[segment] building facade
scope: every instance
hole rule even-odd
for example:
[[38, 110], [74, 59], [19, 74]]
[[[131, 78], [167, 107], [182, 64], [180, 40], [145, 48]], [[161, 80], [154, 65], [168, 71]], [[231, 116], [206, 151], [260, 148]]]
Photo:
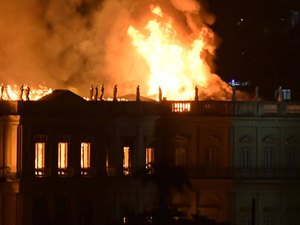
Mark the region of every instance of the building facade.
[[107, 224], [115, 222], [126, 223], [129, 215], [136, 215], [150, 210], [158, 205], [157, 188], [153, 183], [144, 184], [137, 174], [145, 168], [151, 171], [153, 164], [166, 163], [172, 166], [180, 166], [187, 172], [192, 188], [179, 193], [175, 191], [170, 201], [177, 209], [184, 212], [187, 216], [204, 215], [218, 222], [226, 222], [237, 225], [263, 224], [270, 225], [295, 225], [300, 219], [300, 102], [227, 101], [87, 101], [71, 92], [64, 90], [57, 90], [38, 101], [0, 101], [0, 183], [0, 225], [58, 224]]

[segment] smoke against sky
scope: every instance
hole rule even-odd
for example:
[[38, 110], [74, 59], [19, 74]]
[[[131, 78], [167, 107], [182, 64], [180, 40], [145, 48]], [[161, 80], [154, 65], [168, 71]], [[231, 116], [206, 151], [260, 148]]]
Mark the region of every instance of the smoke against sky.
[[[164, 11], [176, 19], [176, 27], [184, 34], [192, 34], [206, 24], [213, 22], [213, 17], [205, 15], [197, 1], [193, 0], [105, 0], [67, 0], [63, 1], [51, 0], [28, 0], [24, 1], [12, 0], [8, 1], [0, 0], [0, 82], [21, 85], [22, 83], [33, 85], [43, 84], [53, 88], [67, 88], [83, 95], [87, 95], [89, 84], [94, 83], [100, 85], [105, 84], [107, 95], [111, 95], [114, 84], [118, 84], [120, 94], [134, 93], [136, 85], [141, 85], [141, 93], [145, 94], [142, 88], [146, 86], [148, 68], [141, 56], [136, 53], [127, 34], [127, 29], [131, 23], [137, 28], [145, 25], [150, 5], [154, 2], [160, 5]], [[212, 38], [211, 49], [207, 49], [207, 60], [213, 53], [215, 46]]]

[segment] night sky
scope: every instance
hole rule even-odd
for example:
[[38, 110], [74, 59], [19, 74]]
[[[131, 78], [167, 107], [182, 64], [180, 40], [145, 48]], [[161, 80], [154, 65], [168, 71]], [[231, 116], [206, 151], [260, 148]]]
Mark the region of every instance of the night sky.
[[224, 80], [234, 79], [244, 81], [250, 81], [250, 86], [246, 89], [253, 90], [258, 84], [261, 95], [268, 99], [274, 99], [274, 90], [280, 86], [291, 89], [292, 93], [292, 100], [300, 100], [300, 18], [298, 18], [298, 24], [292, 24], [293, 12], [300, 13], [300, 1], [284, 0], [208, 0], [203, 2], [206, 7], [216, 16], [216, 22], [211, 26], [222, 40], [217, 52], [217, 57], [216, 61], [217, 69], [217, 74], [221, 76]]

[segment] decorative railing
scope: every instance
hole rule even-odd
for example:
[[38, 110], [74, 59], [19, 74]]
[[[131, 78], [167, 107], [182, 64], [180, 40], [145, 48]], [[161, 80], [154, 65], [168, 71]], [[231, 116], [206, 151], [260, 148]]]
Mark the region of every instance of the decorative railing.
[[233, 174], [234, 178], [239, 179], [287, 179], [300, 178], [300, 169], [290, 169], [286, 168], [282, 169], [274, 168], [276, 169], [266, 169], [261, 168], [257, 169], [235, 169]]
[[[131, 114], [154, 115], [159, 115], [168, 113], [179, 114], [201, 115], [222, 116], [300, 116], [300, 102], [284, 101], [280, 102], [274, 101], [218, 101], [214, 100], [188, 101], [172, 101], [164, 100], [160, 102], [154, 101], [115, 101], [117, 102], [109, 101], [84, 101], [80, 104], [86, 109], [82, 113], [91, 114], [109, 115], [116, 114], [120, 114], [124, 115]], [[21, 114], [25, 112], [30, 113], [41, 113], [41, 110], [34, 111], [35, 106], [43, 107], [43, 102], [35, 101], [0, 101], [0, 115], [14, 115]], [[58, 111], [53, 110], [52, 113], [62, 113], [58, 107]]]
[[[184, 169], [190, 179], [223, 179], [240, 180], [263, 179], [267, 180], [268, 179], [284, 180], [295, 179], [300, 180], [300, 168], [276, 168], [272, 169], [268, 168], [251, 168], [247, 169], [243, 168], [212, 168], [190, 167], [184, 168]], [[132, 168], [132, 167], [125, 169], [121, 167], [106, 167], [106, 172], [97, 172], [89, 168], [89, 170], [85, 170], [83, 174], [81, 170], [81, 177], [91, 177], [89, 178], [98, 177], [123, 177], [136, 178], [145, 175], [143, 176], [151, 175], [155, 174], [155, 170], [139, 167]], [[64, 174], [58, 173], [57, 175], [51, 176], [50, 171], [49, 173], [50, 168], [46, 168], [41, 175], [40, 173], [34, 175], [36, 178], [65, 177], [71, 178], [75, 176], [74, 172], [70, 167], [68, 170], [64, 170]], [[0, 179], [11, 178], [15, 178], [17, 173], [11, 173], [7, 167], [0, 167]], [[22, 178], [22, 174], [19, 174], [19, 177]]]
[[271, 117], [278, 116], [300, 116], [300, 102], [279, 102], [257, 101], [197, 101], [199, 102], [191, 101], [168, 101], [163, 103], [164, 108], [165, 106], [169, 110], [163, 110], [172, 113], [188, 113], [196, 115], [227, 116], [267, 116]]
[[266, 168], [248, 168], [250, 169], [232, 168], [186, 168], [187, 172], [190, 178], [202, 178], [233, 179], [237, 180], [242, 179], [300, 179], [300, 168], [295, 169], [289, 168], [276, 168], [272, 169]]
[[[300, 179], [300, 168], [295, 169], [283, 168], [282, 169], [276, 168], [273, 169], [259, 168], [244, 169], [238, 168], [197, 168], [189, 167], [184, 169], [187, 173], [187, 174], [190, 179], [228, 179], [239, 180], [243, 179], [247, 180], [256, 179]], [[131, 168], [130, 172], [128, 173], [120, 168], [108, 167], [106, 176], [113, 177], [137, 177], [134, 175], [140, 174], [141, 170], [145, 172], [145, 176], [148, 174], [153, 174], [156, 172], [153, 170], [149, 173], [143, 168]]]

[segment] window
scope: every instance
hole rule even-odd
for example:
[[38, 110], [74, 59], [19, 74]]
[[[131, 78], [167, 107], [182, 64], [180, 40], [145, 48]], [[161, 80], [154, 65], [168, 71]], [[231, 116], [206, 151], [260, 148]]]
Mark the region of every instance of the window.
[[112, 176], [114, 173], [113, 174], [113, 170], [110, 166], [109, 157], [109, 148], [107, 145], [105, 150], [106, 152], [106, 159], [105, 163], [106, 167], [106, 172], [108, 176]]
[[68, 143], [66, 142], [59, 142], [58, 145], [58, 175], [64, 176], [67, 175], [68, 161]]
[[217, 166], [216, 151], [216, 147], [207, 147], [206, 151], [205, 152], [205, 162], [206, 166], [210, 167], [213, 168], [211, 167], [215, 167]]
[[94, 211], [94, 207], [93, 203], [91, 199], [84, 199], [79, 202], [78, 223], [80, 225], [92, 225], [94, 220], [94, 216], [95, 212]]
[[251, 225], [252, 224], [251, 221], [251, 217], [249, 216], [243, 216], [242, 219], [242, 223], [240, 224], [245, 225]]
[[250, 216], [246, 216], [242, 218], [242, 223], [240, 224], [245, 225], [251, 225], [252, 224], [251, 221], [251, 217]]
[[154, 148], [152, 147], [147, 147], [146, 150], [146, 168], [149, 172], [150, 173], [152, 172], [154, 160]]
[[36, 142], [35, 145], [35, 176], [40, 177], [41, 177], [45, 175], [45, 143], [43, 142]]
[[[53, 218], [55, 222], [55, 224], [60, 225], [71, 224], [71, 210], [70, 210], [72, 205], [70, 204], [70, 200], [66, 198], [61, 198], [55, 203], [53, 211], [54, 210], [55, 210], [54, 213], [55, 217]], [[49, 222], [48, 223], [49, 225]]]
[[191, 105], [190, 103], [182, 102], [176, 102], [172, 103], [172, 112], [190, 112], [191, 110]]
[[178, 166], [185, 167], [186, 165], [186, 149], [183, 147], [177, 147], [175, 150], [175, 165]]
[[293, 10], [291, 10], [291, 24], [292, 28], [295, 28], [296, 26], [299, 22], [299, 11]]
[[288, 152], [288, 166], [291, 170], [292, 169], [296, 168], [297, 160], [296, 151], [293, 149], [289, 149]]
[[43, 225], [48, 224], [49, 220], [50, 220], [48, 204], [46, 200], [43, 198], [38, 198], [33, 201], [32, 202], [32, 215], [33, 213], [32, 221], [31, 225]]
[[82, 142], [81, 145], [81, 175], [85, 176], [89, 174], [90, 166], [90, 155], [91, 143], [87, 142]]
[[265, 224], [268, 225], [274, 225], [275, 224], [274, 219], [274, 218], [270, 216], [271, 217], [267, 217], [265, 221]]
[[130, 147], [123, 147], [123, 174], [126, 175], [130, 175], [131, 164]]
[[251, 162], [250, 152], [250, 148], [249, 147], [245, 147], [241, 149], [242, 159], [241, 164], [243, 169], [244, 168], [250, 168]]
[[264, 153], [264, 164], [265, 168], [273, 168], [274, 154], [273, 156], [274, 152], [272, 148], [268, 147], [269, 148], [265, 148]]

